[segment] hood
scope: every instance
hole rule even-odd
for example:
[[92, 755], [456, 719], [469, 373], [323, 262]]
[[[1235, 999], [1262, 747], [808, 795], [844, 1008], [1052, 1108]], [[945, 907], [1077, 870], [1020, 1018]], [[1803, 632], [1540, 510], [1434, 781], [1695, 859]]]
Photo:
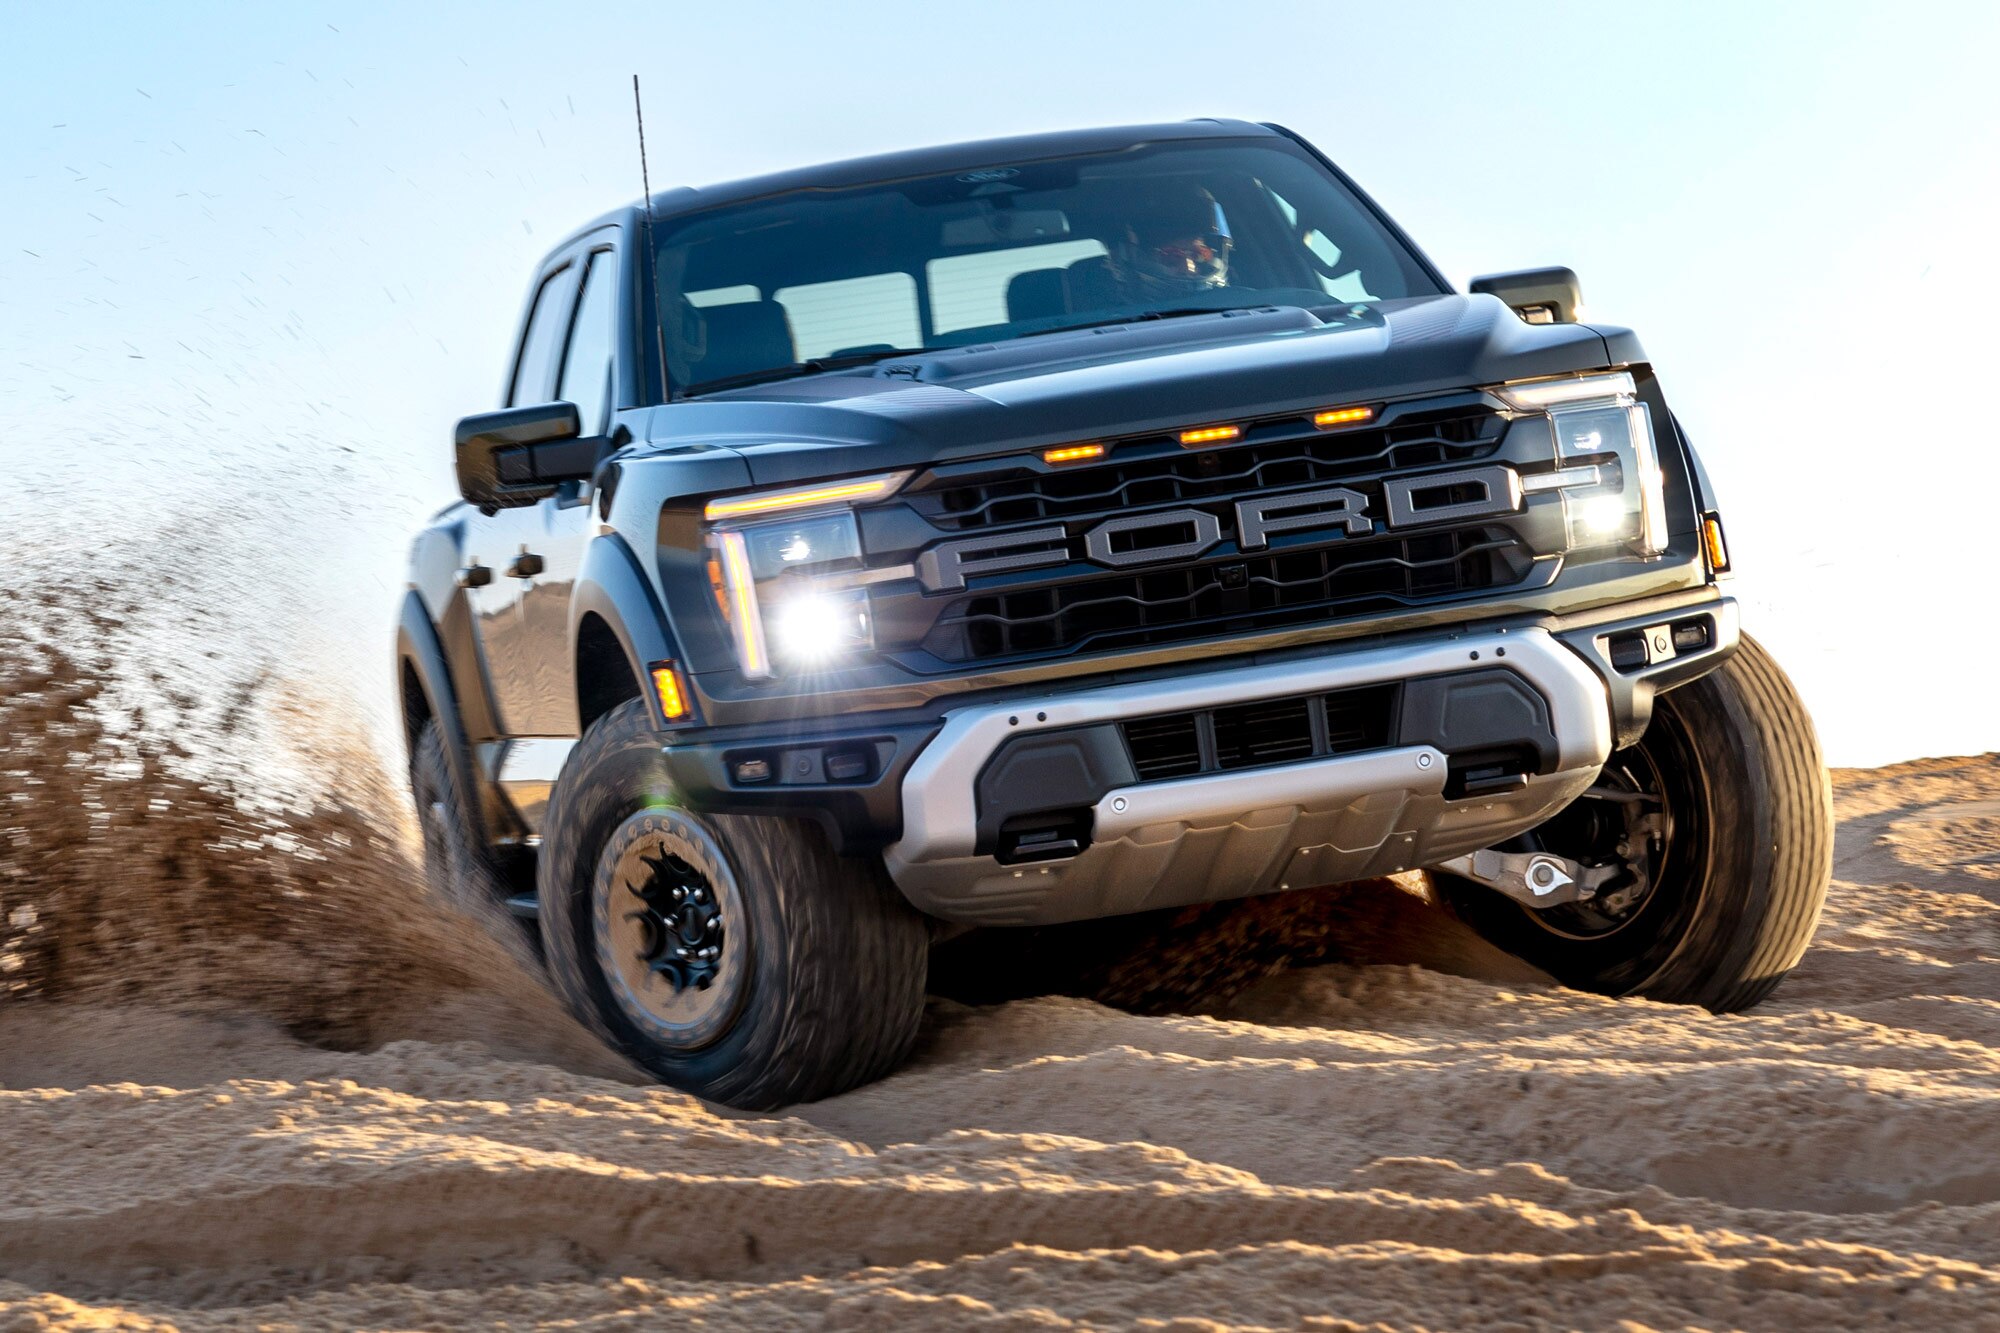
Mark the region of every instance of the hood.
[[1332, 313], [1270, 307], [1088, 329], [927, 353], [855, 370], [782, 381], [655, 408], [648, 423], [649, 443], [658, 448], [724, 447], [742, 454], [757, 485], [785, 484], [835, 474], [891, 469], [1100, 438], [1159, 432], [1232, 419], [1449, 391], [1507, 380], [1607, 368], [1611, 360], [1604, 335], [1583, 324], [1529, 326], [1492, 295], [1446, 295], [1389, 302]]

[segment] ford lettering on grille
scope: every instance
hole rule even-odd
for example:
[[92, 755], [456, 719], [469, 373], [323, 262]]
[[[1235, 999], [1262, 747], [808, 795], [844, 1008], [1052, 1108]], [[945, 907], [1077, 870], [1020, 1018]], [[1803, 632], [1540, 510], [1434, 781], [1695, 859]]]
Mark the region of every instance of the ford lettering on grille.
[[[1443, 472], [1383, 480], [1383, 524], [1389, 531], [1519, 512], [1523, 495], [1519, 475], [1509, 466], [1490, 464]], [[1190, 561], [1223, 542], [1222, 523], [1208, 510], [1184, 507], [1106, 518], [1082, 532], [1086, 559], [1114, 570]], [[916, 564], [919, 579], [928, 591], [962, 591], [968, 577], [1064, 565], [1073, 559], [1068, 529], [1058, 523], [947, 541], [923, 551]], [[1344, 486], [1252, 496], [1232, 503], [1238, 550], [1262, 550], [1276, 533], [1324, 529], [1336, 539], [1370, 535], [1375, 529], [1367, 495]]]

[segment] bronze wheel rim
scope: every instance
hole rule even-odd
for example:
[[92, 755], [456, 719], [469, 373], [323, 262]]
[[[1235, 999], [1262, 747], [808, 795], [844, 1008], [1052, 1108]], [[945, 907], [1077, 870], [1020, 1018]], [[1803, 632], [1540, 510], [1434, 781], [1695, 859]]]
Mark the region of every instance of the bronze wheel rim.
[[748, 971], [748, 937], [738, 889], [720, 845], [706, 828], [679, 812], [649, 812], [626, 819], [604, 849], [593, 889], [594, 924], [599, 965], [619, 1010], [653, 1040], [672, 1049], [692, 1050], [710, 1044], [724, 1033], [740, 1008]]

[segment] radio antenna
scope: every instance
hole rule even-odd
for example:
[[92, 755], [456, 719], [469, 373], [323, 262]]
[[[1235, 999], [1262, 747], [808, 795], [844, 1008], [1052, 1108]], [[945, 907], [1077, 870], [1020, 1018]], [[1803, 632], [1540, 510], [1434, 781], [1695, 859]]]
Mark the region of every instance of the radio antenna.
[[[646, 255], [641, 269], [648, 274], [656, 274], [657, 255], [653, 241], [650, 184], [644, 130], [639, 76], [635, 73], [633, 77], [634, 102], [641, 162], [644, 205], [643, 224]], [[671, 398], [671, 388], [664, 339], [665, 312], [656, 310], [655, 335], [663, 397]], [[657, 277], [652, 281], [655, 306], [660, 302]]]

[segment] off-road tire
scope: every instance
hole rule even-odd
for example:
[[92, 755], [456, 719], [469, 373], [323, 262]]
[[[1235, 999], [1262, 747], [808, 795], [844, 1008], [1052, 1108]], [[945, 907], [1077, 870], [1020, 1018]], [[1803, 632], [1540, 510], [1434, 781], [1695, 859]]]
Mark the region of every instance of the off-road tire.
[[425, 886], [432, 899], [446, 906], [485, 918], [498, 913], [510, 893], [508, 872], [486, 853], [475, 831], [468, 795], [460, 790], [456, 768], [450, 763], [443, 728], [432, 718], [420, 730], [411, 756], [411, 787], [422, 838]]
[[1575, 988], [1729, 1011], [1745, 1009], [1767, 997], [1802, 956], [1814, 932], [1830, 881], [1834, 826], [1829, 778], [1812, 724], [1789, 679], [1759, 644], [1746, 637], [1737, 651], [1716, 671], [1658, 697], [1651, 723], [1639, 745], [1665, 773], [1680, 769], [1685, 791], [1657, 887], [1627, 923], [1601, 938], [1577, 938], [1548, 928], [1551, 918], [1470, 881], [1439, 875], [1438, 888], [1453, 911], [1485, 938]]
[[[616, 708], [594, 724], [566, 762], [549, 804], [538, 875], [542, 937], [551, 976], [573, 1012], [612, 1046], [669, 1084], [707, 1099], [754, 1111], [826, 1097], [884, 1076], [906, 1059], [923, 1014], [929, 931], [925, 919], [898, 894], [877, 861], [835, 856], [819, 826], [789, 818], [693, 814], [681, 807], [661, 759], [661, 743], [640, 700]], [[731, 898], [725, 929], [740, 932], [733, 972], [717, 979], [731, 997], [720, 1018], [692, 1038], [668, 1037], [642, 1026], [612, 993], [617, 962], [605, 955], [604, 922], [622, 888], [611, 881], [619, 843], [646, 836], [671, 838], [705, 870], [727, 878]]]

